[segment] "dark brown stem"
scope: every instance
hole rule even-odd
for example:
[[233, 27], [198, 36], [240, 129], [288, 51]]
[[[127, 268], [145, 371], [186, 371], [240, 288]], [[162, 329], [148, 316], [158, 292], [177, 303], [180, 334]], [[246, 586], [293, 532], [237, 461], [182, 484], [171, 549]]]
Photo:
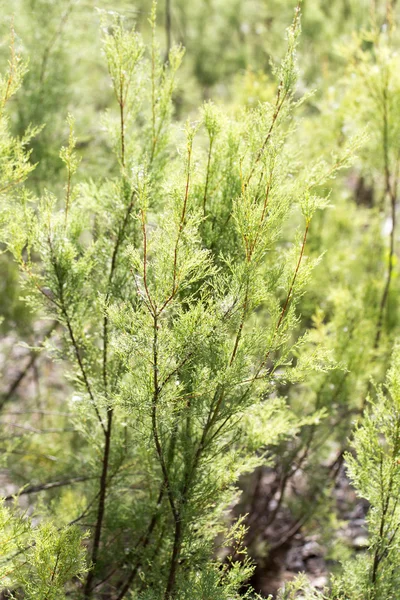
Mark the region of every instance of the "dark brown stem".
[[100, 544], [101, 532], [105, 509], [105, 502], [107, 487], [107, 479], [109, 463], [109, 458], [111, 442], [111, 437], [113, 413], [113, 409], [109, 409], [108, 412], [106, 433], [105, 436], [105, 444], [102, 465], [102, 469], [100, 481], [100, 487], [99, 502], [94, 536], [91, 560], [92, 560], [92, 569], [89, 571], [84, 590], [84, 598], [88, 600], [91, 596], [93, 579], [94, 579], [94, 570], [96, 566]]
[[294, 287], [297, 278], [301, 263], [304, 253], [309, 227], [309, 221], [307, 220], [300, 253], [296, 267], [288, 294], [284, 305], [278, 322], [275, 330], [279, 330], [280, 327], [288, 307], [290, 300], [291, 300]]
[[157, 415], [158, 402], [160, 390], [158, 380], [158, 330], [159, 326], [158, 321], [157, 314], [154, 314], [153, 319], [153, 400], [151, 417], [153, 436], [158, 458], [163, 475], [168, 498], [175, 525], [174, 544], [172, 552], [169, 574], [164, 596], [165, 600], [170, 599], [174, 589], [181, 539], [182, 529], [181, 516], [177, 508], [171, 485], [167, 466], [165, 460], [158, 430]]
[[169, 574], [168, 580], [164, 596], [165, 600], [170, 599], [175, 583], [176, 572], [180, 546], [181, 534], [181, 520], [179, 512], [176, 505], [175, 500], [171, 486], [168, 470], [165, 460], [158, 431], [157, 414], [159, 395], [158, 370], [158, 331], [159, 325], [156, 313], [153, 318], [153, 392], [152, 415], [152, 430], [158, 458], [163, 475], [168, 498], [175, 524], [174, 542]]
[[84, 482], [94, 478], [90, 476], [80, 476], [62, 480], [56, 481], [35, 485], [30, 486], [24, 489], [17, 494], [7, 496], [3, 498], [5, 501], [9, 501], [23, 495], [29, 495], [31, 494], [49, 490], [70, 485], [74, 483]]
[[164, 600], [173, 600], [177, 569], [178, 565], [178, 561], [180, 553], [182, 532], [182, 523], [179, 518], [175, 523], [175, 529], [173, 549], [172, 554], [169, 575], [167, 584], [164, 596]]
[[256, 156], [253, 162], [252, 167], [245, 183], [244, 188], [247, 188], [254, 174], [257, 165], [261, 159], [270, 141], [276, 123], [287, 96], [287, 92], [286, 90], [282, 97], [283, 82], [281, 81], [278, 86], [278, 89], [276, 98], [275, 107], [270, 126], [266, 136], [263, 143]]
[[[294, 288], [301, 264], [305, 249], [309, 228], [310, 222], [311, 221], [307, 220], [300, 253], [296, 266], [294, 274], [291, 283], [284, 305], [283, 305], [279, 319], [275, 328], [271, 344], [275, 338], [281, 326], [287, 311], [290, 302], [293, 294]], [[256, 373], [255, 379], [257, 378], [261, 370], [266, 364], [270, 354], [270, 349], [268, 349], [265, 357], [261, 364]]]
[[75, 354], [81, 373], [83, 379], [91, 400], [98, 420], [100, 424], [104, 434], [106, 435], [106, 430], [104, 426], [103, 420], [97, 407], [91, 387], [80, 353], [79, 347], [74, 334], [73, 329], [67, 312], [64, 307], [62, 310], [66, 323], [72, 345], [74, 349]]
[[107, 390], [108, 384], [107, 368], [108, 354], [108, 321], [107, 308], [110, 297], [113, 280], [116, 267], [118, 254], [121, 246], [128, 222], [134, 206], [134, 192], [133, 192], [122, 223], [119, 229], [116, 241], [114, 247], [111, 262], [110, 272], [108, 281], [105, 305], [106, 309], [103, 320], [103, 381], [105, 390]]
[[95, 400], [92, 390], [81, 356], [79, 346], [75, 337], [73, 329], [65, 303], [64, 296], [63, 283], [61, 279], [58, 266], [54, 252], [53, 246], [50, 235], [48, 239], [51, 255], [52, 262], [58, 285], [59, 304], [58, 306], [64, 318], [65, 322], [74, 351], [85, 386], [93, 405], [96, 415], [104, 433], [106, 435], [106, 430]]
[[248, 309], [249, 299], [249, 275], [247, 275], [245, 296], [243, 304], [243, 310], [235, 340], [233, 349], [230, 360], [229, 365], [230, 366], [232, 365], [236, 356], [241, 338], [245, 322]]
[[[203, 452], [206, 446], [207, 436], [214, 425], [217, 419], [220, 408], [224, 398], [224, 389], [216, 391], [204, 429], [192, 463], [187, 470], [183, 487], [180, 497], [180, 506], [183, 507], [187, 501], [190, 488]], [[164, 600], [173, 600], [177, 572], [183, 533], [183, 529], [181, 509], [179, 511], [171, 504], [175, 525], [174, 540], [168, 580], [164, 596]], [[247, 310], [248, 298], [248, 286], [247, 288], [243, 312], [236, 337], [232, 354], [229, 363], [231, 366], [235, 358], [241, 337], [242, 330]], [[211, 438], [210, 442], [219, 431], [223, 428], [230, 417], [227, 418], [217, 430]]]
[[251, 259], [258, 242], [267, 213], [267, 209], [270, 191], [271, 191], [273, 175], [273, 169], [272, 167], [268, 181], [264, 197], [263, 208], [259, 223], [257, 230], [256, 235], [253, 242], [247, 249], [248, 260]]
[[383, 558], [386, 544], [384, 543], [385, 533], [385, 528], [387, 525], [387, 518], [393, 493], [394, 478], [395, 472], [398, 469], [397, 458], [399, 447], [400, 420], [398, 419], [395, 426], [394, 443], [392, 453], [392, 462], [389, 479], [385, 496], [384, 489], [383, 460], [383, 449], [381, 449], [380, 464], [380, 481], [379, 481], [381, 489], [381, 509], [379, 533], [379, 541], [375, 549], [371, 576], [371, 580], [374, 587], [374, 597], [375, 599], [376, 592], [375, 588], [377, 580], [379, 566]]
[[[5, 393], [1, 399], [0, 404], [0, 411], [4, 404], [9, 401], [16, 392], [19, 386], [30, 370], [32, 368], [33, 368], [38, 358], [38, 353], [32, 350], [30, 358], [24, 369], [22, 369], [11, 384], [9, 388]], [[43, 345], [44, 341], [48, 338], [57, 327], [57, 323], [54, 323], [49, 329], [45, 335], [40, 345]]]
[[174, 520], [177, 521], [179, 517], [172, 491], [170, 483], [169, 475], [160, 439], [158, 428], [157, 416], [159, 396], [158, 372], [159, 368], [158, 363], [158, 331], [159, 327], [157, 315], [155, 315], [153, 319], [153, 393], [152, 412], [151, 416], [152, 420], [152, 430], [157, 454], [165, 482], [167, 494]]
[[[159, 508], [161, 504], [163, 497], [165, 489], [165, 481], [162, 483], [157, 501], [156, 508], [146, 532], [138, 542], [137, 546], [142, 548], [144, 550], [148, 545], [152, 534], [157, 522], [159, 514]], [[132, 569], [128, 578], [121, 590], [116, 600], [122, 600], [130, 588], [135, 579], [139, 569], [141, 565], [141, 560], [140, 557]]]
[[[158, 520], [166, 486], [165, 477], [161, 485], [155, 509], [148, 527], [144, 535], [142, 536], [137, 544], [137, 548], [142, 548], [143, 550], [148, 546], [153, 532]], [[139, 557], [132, 569], [116, 600], [122, 600], [131, 587], [137, 575], [143, 559]], [[172, 462], [175, 443], [175, 435], [173, 435], [167, 457], [169, 466]], [[175, 422], [175, 431], [178, 425], [178, 417]], [[159, 385], [160, 390], [161, 392], [161, 387]]]
[[157, 314], [157, 308], [151, 297], [148, 285], [147, 278], [147, 233], [146, 228], [145, 213], [143, 209], [141, 209], [142, 234], [143, 236], [143, 281], [147, 299], [150, 312], [153, 316]]
[[49, 594], [50, 593], [53, 586], [53, 582], [55, 577], [59, 562], [61, 551], [61, 547], [59, 547], [57, 552], [55, 564], [53, 569], [48, 588], [48, 590], [44, 599], [44, 600], [48, 600]]
[[[102, 469], [100, 481], [99, 501], [97, 515], [91, 559], [93, 568], [89, 571], [84, 591], [84, 597], [89, 599], [94, 588], [92, 587], [100, 544], [102, 528], [105, 510], [105, 501], [108, 483], [107, 479], [109, 464], [112, 432], [113, 412], [113, 408], [108, 407], [107, 426], [105, 433], [105, 442], [102, 463]], [[112, 256], [111, 265], [107, 288], [106, 303], [106, 311], [111, 292], [111, 287], [116, 267], [118, 254], [130, 215], [133, 208], [134, 198], [133, 193], [121, 226], [118, 233]], [[107, 367], [108, 357], [107, 353], [108, 343], [108, 317], [106, 312], [103, 321], [103, 381], [106, 397], [108, 396], [108, 382]]]

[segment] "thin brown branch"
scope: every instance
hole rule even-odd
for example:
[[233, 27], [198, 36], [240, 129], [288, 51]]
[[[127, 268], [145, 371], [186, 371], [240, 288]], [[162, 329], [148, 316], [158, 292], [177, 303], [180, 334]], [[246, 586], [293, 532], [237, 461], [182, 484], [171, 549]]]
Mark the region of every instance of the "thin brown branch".
[[105, 501], [107, 489], [107, 479], [109, 463], [109, 459], [111, 444], [111, 437], [113, 413], [112, 409], [108, 410], [107, 425], [105, 439], [105, 444], [102, 463], [102, 468], [100, 482], [99, 502], [92, 551], [92, 568], [88, 573], [84, 590], [84, 598], [87, 599], [91, 597], [92, 591], [92, 584], [94, 578], [100, 544], [101, 534], [105, 508]]
[[84, 482], [94, 478], [93, 476], [79, 476], [76, 477], [60, 480], [34, 485], [29, 486], [23, 489], [19, 493], [6, 496], [3, 500], [10, 501], [18, 497], [24, 495], [28, 495], [36, 493], [70, 485], [75, 483]]

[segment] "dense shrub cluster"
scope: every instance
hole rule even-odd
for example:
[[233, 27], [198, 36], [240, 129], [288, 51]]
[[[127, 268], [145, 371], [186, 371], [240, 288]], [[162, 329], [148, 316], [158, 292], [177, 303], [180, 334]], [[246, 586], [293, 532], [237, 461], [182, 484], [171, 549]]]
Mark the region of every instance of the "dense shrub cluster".
[[[318, 532], [335, 567], [325, 590], [314, 589], [305, 575], [280, 588], [279, 599], [394, 600], [399, 588], [400, 351], [398, 346], [397, 197], [400, 169], [400, 85], [396, 3], [331, 2], [305, 1], [303, 13], [289, 1], [266, 4], [255, 1], [166, 2], [157, 14], [156, 4], [119, 2], [120, 13], [74, 2], [19, 0], [14, 19], [4, 22], [3, 75], [0, 80], [0, 224], [2, 295], [0, 299], [4, 380], [1, 393], [0, 586], [4, 598], [59, 599], [225, 600], [263, 597], [253, 570], [298, 532]], [[357, 557], [339, 539], [335, 488], [345, 472], [367, 508], [368, 543]], [[269, 533], [282, 512], [290, 517], [277, 542]], [[267, 494], [262, 484], [266, 469], [275, 476]]]

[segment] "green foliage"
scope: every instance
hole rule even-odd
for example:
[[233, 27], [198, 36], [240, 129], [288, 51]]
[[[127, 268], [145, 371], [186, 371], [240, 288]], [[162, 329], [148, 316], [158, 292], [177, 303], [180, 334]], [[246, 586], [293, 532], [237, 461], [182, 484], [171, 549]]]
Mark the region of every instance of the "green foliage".
[[81, 578], [85, 572], [85, 551], [82, 545], [82, 535], [78, 527], [68, 527], [58, 531], [54, 524], [43, 524], [36, 532], [30, 549], [26, 554], [28, 565], [24, 575], [19, 574], [20, 581], [27, 598], [38, 600], [66, 598], [64, 591], [64, 585], [76, 577]]
[[43, 523], [38, 527], [32, 528], [31, 523], [27, 516], [18, 514], [17, 508], [7, 508], [3, 500], [0, 509], [0, 529], [2, 551], [0, 561], [0, 577], [3, 588], [23, 590], [25, 598], [43, 600], [53, 598], [65, 598], [64, 585], [75, 577], [81, 578], [86, 571], [85, 551], [82, 543], [83, 535], [77, 526], [58, 529], [51, 523]]
[[[259, 546], [265, 554], [270, 542], [262, 537], [283, 507], [306, 532], [320, 530], [326, 543], [333, 543], [335, 478], [350, 436], [355, 454], [346, 454], [353, 486], [369, 503], [369, 549], [334, 578], [332, 591], [316, 592], [304, 576], [280, 589], [278, 598], [395, 599], [397, 578], [397, 387], [398, 350], [385, 388], [379, 386], [398, 331], [396, 237], [399, 141], [399, 76], [394, 3], [361, 11], [358, 2], [304, 2], [301, 45], [299, 7], [283, 44], [283, 31], [293, 12], [292, 2], [175, 2], [166, 23], [167, 53], [160, 40], [160, 20], [145, 2], [133, 11], [121, 0], [124, 18], [100, 3], [100, 37], [90, 7], [74, 2], [19, 0], [15, 20], [23, 41], [13, 35], [8, 69], [0, 81], [0, 179], [2, 264], [7, 273], [1, 307], [5, 330], [36, 319], [36, 331], [42, 332], [45, 319], [53, 324], [40, 342], [28, 334], [31, 357], [49, 356], [35, 399], [23, 400], [21, 413], [38, 414], [20, 427], [5, 412], [2, 466], [35, 508], [32, 523], [20, 510], [0, 505], [0, 540], [5, 550], [0, 560], [0, 576], [16, 598], [108, 597], [165, 600], [256, 598], [250, 582]], [[238, 483], [268, 464], [280, 483], [258, 526], [257, 516], [233, 518], [232, 507], [240, 506]], [[208, 101], [195, 110], [196, 98], [210, 96], [212, 88], [230, 102]], [[31, 55], [29, 70], [16, 49], [24, 44]], [[379, 388], [364, 416], [366, 396], [373, 397], [372, 376]], [[12, 386], [1, 405], [17, 396]], [[354, 417], [360, 420], [352, 439]], [[351, 29], [367, 28], [350, 37]], [[309, 92], [316, 81], [320, 91]]]
[[394, 351], [391, 368], [388, 373], [385, 387], [378, 388], [376, 400], [371, 401], [362, 423], [356, 428], [352, 445], [355, 455], [348, 453], [346, 459], [350, 477], [358, 494], [367, 500], [370, 506], [367, 520], [369, 536], [368, 551], [356, 560], [345, 563], [343, 576], [334, 582], [333, 598], [338, 598], [383, 600], [396, 597], [399, 588], [398, 569], [400, 517], [397, 492], [400, 481], [399, 461], [400, 443], [400, 384], [399, 380], [400, 352], [397, 346]]
[[12, 30], [11, 35], [11, 54], [7, 71], [0, 81], [1, 92], [0, 111], [1, 152], [1, 162], [2, 166], [0, 178], [0, 194], [3, 195], [8, 192], [15, 186], [24, 181], [33, 168], [29, 161], [29, 153], [26, 148], [31, 138], [37, 133], [38, 129], [31, 129], [26, 132], [22, 138], [14, 138], [9, 131], [9, 121], [6, 111], [6, 105], [19, 88], [26, 69], [20, 55], [16, 53], [14, 34]]
[[[86, 598], [109, 569], [106, 586], [119, 581], [120, 594], [144, 587], [148, 598], [190, 598], [195, 590], [204, 597], [235, 598], [252, 569], [246, 558], [238, 560], [241, 550], [224, 567], [212, 549], [218, 535], [228, 545], [230, 525], [223, 517], [227, 506], [235, 499], [237, 478], [265, 460], [264, 455], [280, 438], [296, 433], [304, 423], [294, 422], [284, 401], [267, 404], [279, 381], [303, 379], [309, 371], [330, 368], [322, 364], [315, 349], [294, 366], [291, 358], [301, 342], [292, 337], [297, 324], [296, 307], [311, 273], [314, 261], [306, 262], [305, 249], [311, 219], [327, 202], [314, 191], [315, 184], [345, 165], [347, 154], [327, 170], [324, 163], [309, 166], [291, 162], [284, 145], [291, 134], [291, 115], [297, 106], [295, 53], [300, 28], [298, 10], [288, 34], [288, 50], [276, 74], [278, 84], [274, 103], [225, 118], [210, 103], [204, 107], [203, 122], [186, 125], [182, 143], [170, 124], [175, 75], [182, 56], [181, 49], [171, 49], [167, 65], [162, 65], [154, 34], [150, 49], [145, 48], [137, 33], [125, 30], [119, 17], [103, 25], [105, 53], [119, 111], [117, 124], [110, 113], [107, 120], [121, 174], [113, 179], [74, 186], [72, 178], [79, 164], [72, 118], [68, 117], [69, 142], [60, 155], [67, 168], [66, 198], [60, 212], [58, 196], [47, 190], [39, 200], [21, 193], [10, 206], [4, 238], [23, 272], [31, 303], [64, 327], [63, 348], [52, 350], [72, 363], [71, 377], [80, 399], [71, 409], [83, 443], [76, 470], [88, 469], [100, 485], [89, 484], [88, 495], [94, 497], [85, 510], [95, 521], [91, 550], [92, 567], [83, 586]], [[66, 529], [53, 548], [37, 539], [34, 552], [27, 557], [33, 568], [29, 585], [42, 589], [48, 562], [60, 561], [54, 584], [59, 591], [69, 577], [82, 570], [78, 538]], [[281, 241], [282, 228], [292, 213], [302, 222], [291, 247], [284, 251]], [[268, 414], [275, 419], [276, 434], [270, 435]], [[110, 544], [115, 530], [120, 531], [120, 545]], [[201, 138], [208, 137], [208, 152], [203, 152]], [[287, 181], [288, 172], [303, 173]], [[172, 146], [172, 136], [178, 141], [178, 152]], [[232, 196], [232, 180], [238, 182]], [[69, 567], [68, 553], [75, 557]], [[132, 92], [141, 89], [139, 100]]]
[[294, 600], [297, 598], [302, 598], [305, 600], [327, 600], [327, 598], [324, 594], [317, 591], [313, 588], [308, 579], [305, 575], [299, 575], [295, 580], [289, 583], [282, 588], [279, 592], [278, 596], [278, 600]]
[[307, 578], [299, 577], [280, 593], [279, 598], [295, 598], [298, 591], [302, 592], [301, 597], [311, 600], [315, 598], [329, 598], [333, 600], [387, 600], [396, 598], [399, 588], [398, 571], [400, 516], [398, 504], [400, 437], [400, 382], [399, 378], [400, 364], [400, 348], [396, 346], [393, 353], [391, 368], [388, 372], [385, 385], [379, 386], [376, 392], [376, 399], [369, 399], [369, 404], [362, 421], [355, 429], [351, 443], [352, 452], [347, 452], [345, 457], [349, 476], [359, 497], [368, 501], [369, 509], [367, 517], [368, 536], [368, 547], [359, 556], [344, 561], [342, 573], [333, 578], [331, 591], [325, 595], [317, 593], [310, 587]]
[[27, 520], [17, 514], [13, 510], [6, 507], [3, 499], [0, 506], [0, 537], [2, 552], [0, 563], [0, 580], [5, 588], [13, 581], [15, 573], [15, 568], [11, 561], [13, 556], [17, 554], [19, 550], [23, 549], [29, 533], [29, 524]]

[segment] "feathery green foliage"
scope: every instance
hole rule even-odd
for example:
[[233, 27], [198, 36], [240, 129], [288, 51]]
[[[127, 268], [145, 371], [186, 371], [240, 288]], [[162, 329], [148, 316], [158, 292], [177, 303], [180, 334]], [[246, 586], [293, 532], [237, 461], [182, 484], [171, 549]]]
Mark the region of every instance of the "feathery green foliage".
[[[93, 60], [68, 51], [87, 7], [71, 1], [61, 13], [61, 2], [40, 1], [43, 24], [35, 11], [29, 24], [23, 9], [34, 2], [19, 0], [16, 24], [26, 31], [28, 48], [38, 38], [28, 71], [12, 40], [8, 71], [0, 81], [1, 172], [0, 179], [2, 261], [7, 269], [12, 255], [21, 275], [21, 301], [13, 306], [19, 292], [12, 269], [4, 302], [5, 329], [20, 318], [21, 303], [28, 307], [42, 338], [31, 327], [28, 370], [44, 355], [49, 356], [47, 398], [23, 407], [38, 415], [20, 428], [5, 412], [2, 465], [21, 489], [20, 504], [30, 497], [31, 519], [21, 508], [0, 506], [0, 536], [5, 550], [0, 562], [2, 584], [15, 598], [135, 598], [155, 600], [258, 598], [249, 583], [257, 560], [285, 543], [297, 532], [322, 530], [325, 541], [334, 536], [334, 490], [355, 418], [360, 419], [352, 443], [356, 456], [346, 454], [353, 486], [370, 502], [368, 551], [333, 578], [332, 591], [319, 592], [303, 577], [281, 589], [279, 598], [387, 599], [396, 597], [397, 520], [395, 422], [397, 352], [388, 379], [389, 396], [381, 387], [363, 421], [366, 399], [375, 395], [370, 376], [380, 383], [398, 331], [396, 252], [398, 165], [398, 64], [393, 2], [383, 12], [371, 2], [372, 26], [349, 39], [349, 29], [368, 25], [369, 13], [353, 2], [308, 2], [304, 8], [305, 50], [299, 49], [300, 15], [298, 7], [283, 48], [280, 38], [293, 7], [291, 2], [273, 3], [267, 9], [254, 2], [173, 3], [172, 22], [166, 18], [167, 53], [159, 38], [156, 9], [138, 3], [139, 34], [129, 10], [126, 17], [99, 10], [103, 53], [99, 53], [92, 19], [80, 49], [92, 46]], [[240, 498], [238, 483], [257, 480], [267, 466], [277, 474], [277, 486], [258, 515], [244, 515], [257, 504], [249, 490]], [[294, 518], [277, 543], [269, 545], [268, 533], [282, 508]], [[194, 111], [194, 100], [220, 84], [229, 103], [206, 102]], [[274, 43], [282, 60], [264, 64]], [[14, 397], [19, 377], [1, 401], [1, 408]], [[260, 8], [266, 13], [261, 36], [257, 31]], [[322, 89], [314, 94], [307, 85], [317, 79]], [[187, 41], [186, 61], [182, 47], [171, 40]], [[309, 60], [317, 47], [322, 61]], [[339, 38], [345, 43], [334, 49], [330, 41]], [[344, 12], [349, 20], [340, 32]], [[84, 86], [78, 95], [75, 80]]]
[[385, 386], [378, 387], [376, 400], [371, 401], [361, 425], [356, 428], [352, 444], [355, 454], [347, 454], [346, 460], [350, 477], [358, 494], [367, 500], [370, 506], [367, 519], [369, 536], [368, 550], [356, 560], [345, 563], [343, 575], [334, 582], [333, 598], [365, 599], [378, 600], [396, 598], [399, 587], [399, 575], [398, 570], [400, 515], [398, 506], [400, 431], [399, 407], [400, 393], [399, 371], [400, 367], [400, 355], [398, 345], [394, 351], [391, 368], [388, 373]]
[[[117, 585], [120, 599], [130, 590], [144, 589], [147, 598], [192, 598], [193, 594], [222, 599], [236, 597], [249, 575], [249, 563], [233, 557], [223, 569], [213, 544], [219, 535], [222, 546], [236, 537], [223, 514], [237, 494], [235, 485], [240, 475], [263, 463], [269, 445], [302, 427], [302, 421], [295, 423], [284, 402], [269, 400], [279, 381], [302, 379], [308, 371], [328, 369], [313, 343], [295, 366], [290, 358], [297, 348], [310, 346], [306, 338], [295, 340], [296, 307], [315, 262], [306, 260], [306, 243], [312, 217], [327, 201], [316, 193], [316, 185], [347, 164], [351, 151], [346, 148], [335, 165], [291, 163], [286, 144], [291, 134], [291, 115], [300, 102], [295, 96], [296, 74], [295, 54], [300, 27], [298, 10], [288, 34], [288, 50], [278, 70], [275, 103], [223, 117], [210, 103], [204, 107], [204, 123], [187, 124], [181, 135], [170, 126], [175, 75], [183, 54], [179, 48], [171, 48], [167, 65], [162, 65], [154, 35], [151, 47], [146, 49], [137, 33], [126, 30], [118, 16], [103, 24], [105, 53], [119, 114], [107, 118], [121, 175], [109, 180], [73, 185], [78, 162], [72, 117], [68, 117], [69, 142], [60, 155], [66, 167], [66, 196], [60, 199], [48, 189], [39, 199], [20, 192], [10, 206], [4, 239], [23, 272], [31, 303], [64, 328], [63, 349], [53, 349], [61, 360], [70, 359], [72, 383], [79, 395], [70, 409], [82, 446], [74, 468], [91, 476], [85, 513], [94, 519], [90, 568], [81, 594], [88, 599], [106, 573], [107, 585]], [[300, 228], [286, 251], [280, 242], [282, 229], [290, 215], [296, 215]], [[41, 557], [35, 553], [37, 581], [42, 581]], [[59, 556], [57, 548], [47, 548], [36, 542], [37, 550]], [[275, 419], [279, 435], [268, 432], [271, 418]], [[72, 535], [71, 553], [77, 555], [77, 539]], [[64, 583], [64, 570], [60, 568], [56, 585]], [[204, 153], [202, 138], [208, 139], [208, 150]], [[118, 531], [119, 546], [110, 542]], [[154, 8], [150, 21], [154, 30]]]

